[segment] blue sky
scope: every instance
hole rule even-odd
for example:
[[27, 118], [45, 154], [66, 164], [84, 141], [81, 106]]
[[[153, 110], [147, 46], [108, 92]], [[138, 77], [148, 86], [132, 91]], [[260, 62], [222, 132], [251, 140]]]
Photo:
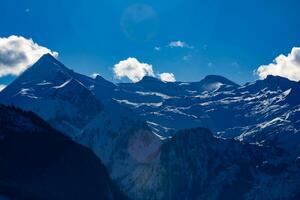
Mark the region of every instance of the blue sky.
[[[37, 43], [59, 53], [59, 59], [65, 64], [76, 71], [89, 75], [93, 73], [99, 73], [108, 80], [115, 81], [113, 70], [114, 65], [129, 57], [133, 57], [144, 63], [152, 64], [155, 73], [172, 72], [178, 81], [197, 81], [209, 74], [219, 74], [239, 83], [243, 83], [257, 79], [252, 72], [261, 65], [270, 63], [280, 54], [288, 55], [293, 47], [300, 46], [300, 19], [299, 15], [300, 1], [296, 0], [253, 0], [249, 1], [231, 0], [177, 0], [169, 1], [155, 0], [149, 1], [117, 0], [53, 0], [49, 1], [31, 0], [2, 0], [0, 6], [1, 20], [0, 37], [7, 37], [15, 35], [31, 38]], [[185, 43], [185, 47], [172, 48], [168, 45], [173, 41], [181, 41]], [[0, 84], [6, 84], [13, 79], [13, 76], [1, 76]], [[159, 51], [154, 49], [159, 46]]]

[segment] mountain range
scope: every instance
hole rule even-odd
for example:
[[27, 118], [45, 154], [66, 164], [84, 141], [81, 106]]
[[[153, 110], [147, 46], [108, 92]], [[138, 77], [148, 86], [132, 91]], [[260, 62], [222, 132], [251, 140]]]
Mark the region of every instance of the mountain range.
[[101, 159], [115, 183], [132, 199], [300, 199], [300, 193], [300, 124], [300, 83], [282, 77], [272, 76], [242, 86], [221, 76], [210, 75], [197, 82], [164, 82], [154, 77], [145, 76], [142, 80], [136, 83], [112, 83], [99, 76], [92, 78], [75, 72], [69, 69], [49, 54], [46, 54], [0, 93], [0, 103], [15, 106], [27, 111], [33, 111], [53, 127], [63, 133], [74, 141], [89, 148]]

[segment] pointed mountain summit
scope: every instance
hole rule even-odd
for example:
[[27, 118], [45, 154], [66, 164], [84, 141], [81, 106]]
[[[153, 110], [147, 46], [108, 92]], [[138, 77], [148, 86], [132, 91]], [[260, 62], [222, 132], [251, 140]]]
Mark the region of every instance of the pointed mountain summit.
[[[5, 104], [14, 105], [24, 109], [33, 111], [46, 120], [54, 127], [63, 132], [67, 132], [71, 135], [77, 134], [78, 129], [81, 128], [93, 118], [101, 111], [101, 100], [96, 98], [95, 94], [90, 90], [91, 86], [96, 84], [95, 80], [90, 77], [84, 75], [78, 74], [64, 66], [64, 65], [49, 54], [45, 54], [32, 66], [29, 68], [4, 90], [0, 94], [0, 102]], [[98, 90], [103, 91], [103, 87]]]
[[102, 77], [98, 76], [94, 79], [88, 76], [77, 73], [67, 67], [50, 54], [45, 54], [34, 64], [30, 67], [18, 77], [8, 86], [0, 93], [1, 102], [5, 102], [5, 100], [20, 94], [27, 94], [30, 90], [30, 97], [36, 98], [37, 97], [47, 97], [52, 88], [56, 88], [56, 89], [66, 83], [71, 79], [73, 84], [77, 82], [82, 85], [74, 88], [80, 88], [85, 87], [86, 90], [91, 90], [100, 98], [109, 98], [114, 90], [116, 86], [112, 83], [106, 80]]
[[58, 70], [67, 71], [71, 71], [66, 67], [54, 57], [51, 54], [47, 53], [49, 54], [45, 54], [38, 59], [36, 63], [31, 66], [27, 71], [36, 71], [42, 73], [48, 72], [52, 70]]
[[114, 90], [116, 87], [117, 86], [113, 83], [107, 80], [101, 76], [99, 75], [97, 75], [94, 79], [96, 87], [97, 89], [97, 87], [101, 89], [103, 93], [104, 89], [105, 91], [106, 92], [110, 92], [107, 90]]
[[53, 82], [53, 78], [57, 79], [58, 77], [64, 81], [68, 78], [70, 78], [73, 72], [73, 71], [64, 66], [64, 65], [55, 58], [50, 54], [49, 53], [44, 55], [38, 60], [38, 61], [23, 73], [19, 78], [20, 79], [25, 79], [28, 81], [40, 81], [41, 79], [46, 80], [51, 78]]
[[56, 58], [52, 55], [49, 53], [45, 53], [47, 54], [42, 55], [38, 61], [36, 62], [40, 63], [45, 62], [47, 63], [52, 62], [58, 62]]
[[45, 54], [34, 64], [30, 67], [18, 77], [9, 85], [2, 91], [0, 96], [4, 98], [5, 97], [9, 97], [15, 95], [22, 90], [33, 90], [39, 93], [43, 89], [56, 86], [56, 85], [60, 85], [67, 81], [67, 80], [71, 79], [74, 72], [66, 67], [60, 62], [50, 54]]

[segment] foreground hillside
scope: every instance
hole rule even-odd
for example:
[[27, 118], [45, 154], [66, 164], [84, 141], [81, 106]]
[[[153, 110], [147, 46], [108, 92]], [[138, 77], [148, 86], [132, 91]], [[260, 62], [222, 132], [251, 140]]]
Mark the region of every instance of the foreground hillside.
[[45, 122], [34, 114], [10, 107], [0, 106], [0, 158], [1, 162], [0, 167], [0, 199], [4, 198], [20, 200], [26, 199], [31, 200], [76, 199], [80, 200], [85, 199], [117, 199], [126, 199], [112, 182], [105, 168], [101, 162], [91, 151], [84, 147], [71, 141], [68, 137], [64, 136], [52, 128]]

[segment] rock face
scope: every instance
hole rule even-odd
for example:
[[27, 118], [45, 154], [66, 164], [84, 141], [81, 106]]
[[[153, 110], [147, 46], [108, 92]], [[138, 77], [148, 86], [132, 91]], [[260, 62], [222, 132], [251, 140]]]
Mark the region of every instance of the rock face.
[[[162, 147], [161, 164], [165, 170], [166, 186], [165, 190], [168, 191], [168, 199], [277, 199], [288, 198], [292, 199], [300, 194], [297, 188], [300, 183], [299, 180], [299, 162], [286, 163], [283, 161], [279, 164], [274, 161], [281, 158], [285, 154], [273, 148], [259, 147], [254, 145], [244, 144], [231, 139], [220, 139], [213, 137], [212, 133], [205, 129], [196, 128], [198, 129], [192, 129], [180, 131], [169, 141]], [[284, 187], [285, 183], [282, 183], [280, 179], [288, 174], [291, 168], [290, 179], [292, 183], [286, 186], [290, 190], [288, 195], [281, 193], [276, 193], [276, 188]], [[261, 190], [261, 188], [265, 188], [268, 192]]]
[[[157, 150], [153, 157], [145, 162], [138, 160], [134, 160], [136, 163], [131, 172], [127, 174], [127, 182], [122, 182], [122, 187], [126, 189], [128, 195], [135, 199], [197, 199], [294, 199], [300, 194], [298, 189], [300, 185], [300, 162], [297, 160], [289, 161], [282, 159], [288, 154], [270, 147], [259, 147], [255, 145], [245, 144], [235, 140], [215, 138], [209, 130], [200, 128], [179, 131], [173, 138], [162, 143]], [[278, 188], [286, 188], [281, 192], [277, 192]], [[133, 159], [131, 154], [127, 160]]]
[[98, 158], [87, 148], [75, 143], [70, 139], [52, 128], [44, 121], [31, 112], [25, 112], [15, 108], [0, 105], [0, 159], [1, 163], [0, 168], [0, 198], [15, 199], [42, 199], [46, 200], [61, 199], [76, 199], [80, 200], [85, 199], [127, 199], [117, 188], [111, 180], [104, 166]]
[[[299, 197], [300, 175], [299, 169], [300, 143], [300, 120], [299, 83], [280, 77], [269, 76], [265, 80], [261, 80], [241, 86], [221, 76], [210, 75], [198, 82], [163, 82], [153, 77], [144, 77], [139, 83], [124, 83], [116, 85], [98, 76], [94, 79], [74, 72], [49, 55], [45, 55], [40, 60], [0, 93], [0, 102], [17, 106], [36, 113], [58, 130], [71, 137], [74, 141], [90, 148], [103, 162], [112, 178], [131, 199], [291, 199]], [[196, 128], [205, 127], [209, 129]]]

